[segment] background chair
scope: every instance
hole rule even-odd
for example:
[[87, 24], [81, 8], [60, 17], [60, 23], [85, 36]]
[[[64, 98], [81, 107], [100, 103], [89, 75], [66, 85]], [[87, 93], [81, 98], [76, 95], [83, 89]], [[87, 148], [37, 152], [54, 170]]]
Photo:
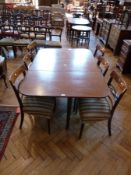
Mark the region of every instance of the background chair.
[[48, 122], [48, 132], [50, 135], [50, 121], [53, 115], [53, 113], [55, 106], [55, 99], [53, 98], [42, 97], [34, 96], [27, 96], [21, 95], [19, 91], [19, 87], [25, 77], [26, 73], [26, 69], [24, 65], [22, 65], [16, 69], [11, 75], [9, 80], [12, 87], [14, 91], [16, 96], [19, 103], [21, 115], [20, 130], [22, 127], [22, 126], [24, 118], [24, 113], [26, 113], [30, 115], [38, 116], [46, 118]]
[[52, 39], [52, 37], [58, 37], [60, 40], [61, 43], [62, 30], [64, 30], [60, 27], [51, 27], [49, 30], [49, 36], [51, 41]]
[[97, 43], [96, 48], [94, 52], [94, 56], [96, 59], [100, 56], [104, 56], [105, 52], [105, 48], [103, 47], [99, 44], [98, 45]]
[[0, 56], [0, 79], [3, 79], [6, 87], [8, 87], [6, 80], [7, 69], [6, 60], [4, 57]]
[[31, 54], [30, 53], [26, 53], [23, 58], [23, 61], [26, 68], [28, 70], [32, 63], [33, 59]]
[[81, 126], [79, 136], [79, 138], [81, 138], [83, 130], [85, 123], [91, 123], [106, 120], [108, 120], [108, 128], [109, 136], [111, 136], [111, 123], [114, 112], [122, 97], [126, 91], [127, 90], [127, 86], [124, 80], [114, 71], [112, 71], [108, 82], [108, 86], [110, 91], [110, 95], [108, 97], [102, 98], [79, 98], [79, 111], [81, 122]]

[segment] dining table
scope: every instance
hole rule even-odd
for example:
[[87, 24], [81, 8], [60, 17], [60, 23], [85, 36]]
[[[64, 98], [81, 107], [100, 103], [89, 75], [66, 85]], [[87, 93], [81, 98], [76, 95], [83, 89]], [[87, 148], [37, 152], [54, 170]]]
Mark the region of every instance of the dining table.
[[97, 65], [94, 57], [91, 51], [92, 50], [80, 48], [75, 49], [69, 48], [56, 49], [48, 48], [42, 48], [38, 50], [38, 51], [34, 59], [32, 64], [27, 72], [25, 78], [21, 84], [19, 88], [20, 93], [24, 95], [31, 96], [37, 96], [60, 97], [64, 97], [68, 99], [67, 108], [67, 117], [66, 128], [68, 128], [70, 119], [72, 102], [73, 98], [98, 97], [106, 97], [108, 94], [108, 88], [106, 83]]
[[69, 24], [74, 25], [89, 25], [90, 23], [88, 19], [84, 18], [78, 18], [68, 17], [67, 20]]

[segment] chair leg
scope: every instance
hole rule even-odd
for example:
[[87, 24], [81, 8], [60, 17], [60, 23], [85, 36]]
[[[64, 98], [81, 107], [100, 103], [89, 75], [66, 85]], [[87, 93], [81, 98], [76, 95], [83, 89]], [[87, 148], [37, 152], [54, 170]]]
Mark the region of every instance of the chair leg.
[[96, 56], [97, 49], [95, 49], [94, 56]]
[[70, 119], [70, 117], [72, 109], [72, 98], [70, 98], [72, 97], [68, 98], [67, 109], [67, 117], [66, 121], [67, 119], [66, 124], [66, 129], [69, 129]]
[[25, 112], [21, 111], [21, 118], [20, 127], [18, 128], [22, 129], [22, 127], [24, 119], [24, 113]]
[[84, 127], [84, 123], [82, 123], [81, 126], [79, 136], [79, 140], [81, 138], [83, 131]]
[[108, 130], [109, 136], [113, 135], [111, 133], [111, 122], [112, 118], [111, 117], [108, 121]]
[[48, 127], [48, 133], [50, 136], [50, 119], [47, 119]]
[[78, 100], [79, 99], [75, 98], [74, 101], [74, 102], [73, 110], [76, 114], [77, 112]]
[[8, 87], [6, 80], [6, 75], [3, 76], [4, 83], [6, 87], [7, 89]]

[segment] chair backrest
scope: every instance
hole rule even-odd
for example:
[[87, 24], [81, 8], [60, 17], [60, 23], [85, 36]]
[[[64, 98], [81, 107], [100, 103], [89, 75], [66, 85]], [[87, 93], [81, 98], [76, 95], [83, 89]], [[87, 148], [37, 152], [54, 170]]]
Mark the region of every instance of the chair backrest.
[[21, 109], [23, 105], [22, 104], [21, 98], [19, 92], [19, 87], [21, 83], [25, 77], [26, 73], [26, 69], [25, 65], [22, 65], [16, 69], [11, 75], [9, 79], [9, 81], [14, 91], [18, 101], [20, 105], [20, 107]]
[[28, 70], [31, 65], [33, 60], [32, 56], [29, 52], [25, 54], [23, 58], [23, 61], [26, 68]]
[[101, 45], [97, 44], [96, 47], [94, 54], [94, 57], [97, 58], [100, 56], [104, 56], [105, 52], [104, 46], [103, 48]]
[[110, 99], [112, 102], [112, 114], [113, 114], [115, 109], [119, 103], [120, 101], [127, 89], [127, 85], [126, 83], [120, 76], [116, 71], [112, 71], [110, 75], [110, 77], [108, 81], [108, 83], [107, 83], [111, 93], [111, 97]]
[[103, 75], [104, 76], [105, 76], [109, 68], [109, 63], [105, 58], [104, 56], [99, 56], [97, 59], [97, 64], [99, 67]]
[[27, 44], [27, 48], [28, 52], [32, 55], [32, 58], [34, 58], [37, 52], [37, 43], [35, 41], [31, 42], [28, 46]]
[[4, 73], [5, 75], [7, 73], [7, 69], [6, 60], [4, 57], [0, 56], [0, 77], [2, 77]]

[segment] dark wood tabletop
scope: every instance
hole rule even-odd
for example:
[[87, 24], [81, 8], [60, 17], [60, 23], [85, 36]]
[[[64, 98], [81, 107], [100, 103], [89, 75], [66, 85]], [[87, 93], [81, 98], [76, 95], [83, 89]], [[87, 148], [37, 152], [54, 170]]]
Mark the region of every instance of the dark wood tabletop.
[[23, 94], [27, 95], [50, 96], [54, 96], [61, 97], [59, 96], [72, 97], [103, 97], [107, 96], [107, 86], [101, 74], [93, 57], [93, 55], [91, 51], [87, 49], [40, 49], [37, 54], [32, 65], [31, 66], [24, 81], [23, 82], [20, 87], [20, 92]]
[[95, 71], [99, 71], [96, 66], [95, 61], [95, 60], [91, 51], [87, 49], [40, 49], [35, 58], [30, 68], [30, 70], [50, 71], [60, 71], [64, 72], [71, 71], [90, 71], [88, 72]]

